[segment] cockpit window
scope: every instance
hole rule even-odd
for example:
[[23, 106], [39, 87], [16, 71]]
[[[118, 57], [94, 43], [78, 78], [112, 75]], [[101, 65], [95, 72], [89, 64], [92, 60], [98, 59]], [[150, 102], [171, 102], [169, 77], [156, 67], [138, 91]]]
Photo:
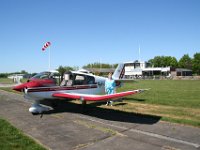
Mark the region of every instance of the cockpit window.
[[95, 84], [95, 78], [92, 76], [87, 76], [87, 84]]
[[63, 80], [60, 85], [61, 86], [67, 86], [80, 85], [95, 84], [96, 84], [95, 82], [95, 78], [92, 76], [87, 75], [83, 74], [71, 73], [66, 73], [65, 75], [64, 73]]
[[91, 84], [95, 84], [95, 80], [94, 77], [85, 75], [76, 75], [75, 77], [74, 84], [77, 85], [82, 85]]
[[75, 77], [74, 82], [75, 85], [84, 85], [86, 80], [85, 76], [83, 75], [78, 75], [78, 73]]
[[83, 81], [85, 80], [85, 77], [81, 75], [76, 75], [75, 81], [76, 80]]

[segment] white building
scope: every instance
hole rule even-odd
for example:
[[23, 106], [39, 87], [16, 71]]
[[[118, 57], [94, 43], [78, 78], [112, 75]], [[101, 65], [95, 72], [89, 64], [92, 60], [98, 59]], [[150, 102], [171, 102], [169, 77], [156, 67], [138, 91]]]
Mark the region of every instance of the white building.
[[14, 81], [12, 82], [19, 83], [21, 79], [23, 79], [24, 74], [15, 74], [8, 76], [8, 78], [13, 80]]
[[170, 67], [152, 67], [150, 66], [151, 64], [145, 61], [136, 61], [138, 60], [135, 61], [125, 62], [125, 78], [135, 78], [139, 77], [160, 75], [169, 76], [170, 74]]

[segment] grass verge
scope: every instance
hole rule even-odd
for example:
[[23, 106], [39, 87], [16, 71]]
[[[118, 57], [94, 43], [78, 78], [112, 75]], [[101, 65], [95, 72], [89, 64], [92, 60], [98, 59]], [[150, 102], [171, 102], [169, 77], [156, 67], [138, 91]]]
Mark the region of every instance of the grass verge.
[[38, 144], [33, 140], [30, 138], [26, 136], [19, 130], [14, 127], [9, 123], [5, 120], [0, 118], [0, 148], [4, 150], [8, 150], [12, 149], [19, 150], [24, 150], [28, 149], [33, 150], [46, 150], [42, 146]]
[[125, 100], [123, 103], [116, 102], [113, 107], [108, 107], [104, 105], [97, 106], [107, 109], [111, 109], [118, 110], [126, 112], [139, 114], [157, 116], [161, 117], [161, 120], [169, 122], [177, 123], [186, 125], [190, 125], [198, 127], [200, 127], [200, 109], [178, 107], [161, 105], [150, 104], [146, 104], [129, 102]]

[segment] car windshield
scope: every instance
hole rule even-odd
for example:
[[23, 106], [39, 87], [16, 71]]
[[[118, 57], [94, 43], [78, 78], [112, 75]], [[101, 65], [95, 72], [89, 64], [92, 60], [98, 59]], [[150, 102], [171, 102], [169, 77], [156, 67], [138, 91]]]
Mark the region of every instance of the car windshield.
[[39, 73], [32, 77], [34, 79], [48, 79], [51, 73], [49, 72], [42, 72], [40, 73]]

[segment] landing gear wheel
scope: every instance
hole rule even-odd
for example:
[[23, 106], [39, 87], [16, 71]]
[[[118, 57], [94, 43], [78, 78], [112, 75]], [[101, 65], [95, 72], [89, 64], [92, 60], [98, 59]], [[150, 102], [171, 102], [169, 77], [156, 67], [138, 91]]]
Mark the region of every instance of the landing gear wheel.
[[32, 111], [32, 115], [39, 115], [39, 113], [33, 112]]
[[39, 104], [40, 103], [34, 103], [29, 109], [29, 113], [30, 111], [33, 115], [42, 114], [42, 113], [50, 110], [50, 108], [44, 106]]

